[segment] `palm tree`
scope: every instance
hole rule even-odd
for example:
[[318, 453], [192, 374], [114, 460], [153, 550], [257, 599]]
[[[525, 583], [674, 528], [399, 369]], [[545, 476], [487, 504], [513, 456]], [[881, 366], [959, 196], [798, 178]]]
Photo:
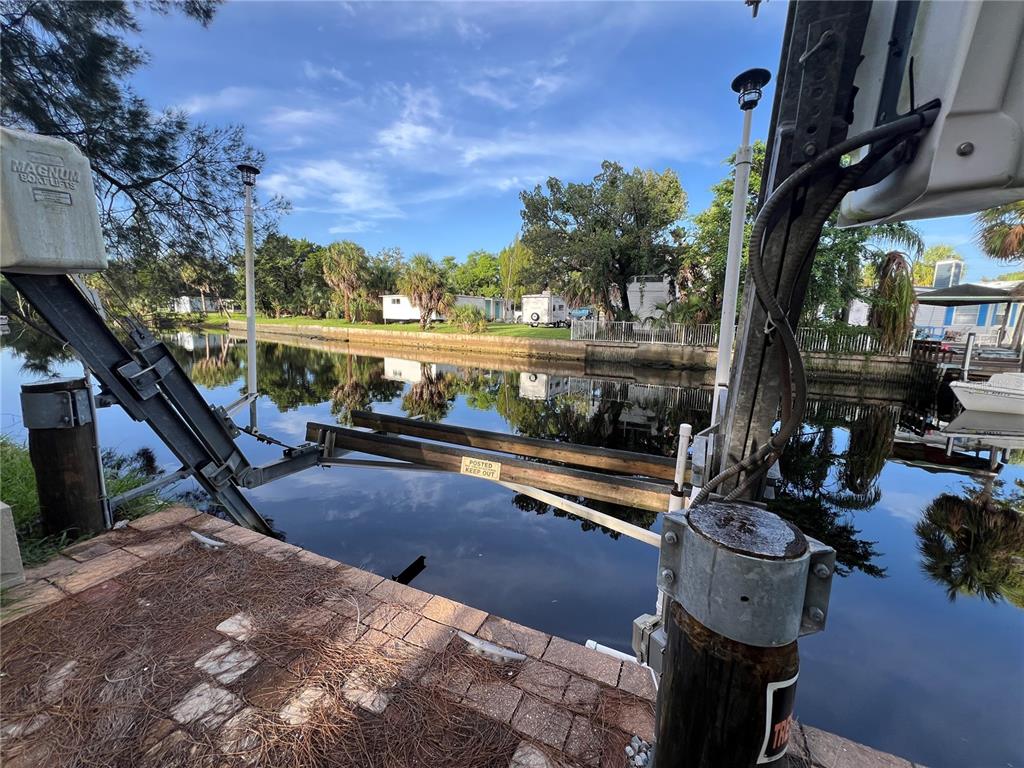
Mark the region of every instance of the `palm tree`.
[[420, 253], [413, 256], [410, 260], [407, 268], [399, 278], [399, 291], [410, 298], [412, 305], [419, 308], [421, 329], [428, 329], [434, 313], [442, 315], [449, 311], [454, 304], [454, 297], [448, 287], [444, 272], [428, 255]]
[[976, 237], [978, 244], [987, 255], [1000, 260], [1014, 262], [1024, 262], [1024, 201], [1018, 201], [977, 213], [975, 218], [976, 230]]
[[878, 285], [872, 300], [872, 307], [868, 325], [879, 330], [882, 349], [892, 353], [899, 351], [913, 332], [914, 312], [916, 297], [913, 286], [912, 272], [905, 255], [898, 251], [889, 251], [878, 269]]
[[368, 254], [362, 247], [350, 241], [336, 242], [327, 247], [323, 261], [323, 275], [325, 280], [332, 289], [341, 296], [344, 306], [345, 319], [351, 322], [355, 320], [352, 310], [352, 299], [367, 281], [369, 266]]

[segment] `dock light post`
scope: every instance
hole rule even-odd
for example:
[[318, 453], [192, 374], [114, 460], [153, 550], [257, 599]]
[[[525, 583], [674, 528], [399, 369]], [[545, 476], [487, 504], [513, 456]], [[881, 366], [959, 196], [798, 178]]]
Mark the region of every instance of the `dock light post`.
[[754, 68], [741, 73], [732, 82], [731, 87], [738, 95], [738, 103], [743, 115], [743, 124], [741, 144], [736, 154], [734, 184], [721, 321], [712, 408], [711, 425], [717, 424], [719, 413], [724, 413], [732, 361], [732, 351], [734, 342], [739, 282], [739, 272], [745, 228], [746, 204], [752, 155], [750, 140], [752, 113], [762, 96], [762, 89], [769, 82], [771, 75], [767, 69]]
[[250, 411], [252, 427], [256, 429], [255, 412], [255, 400], [257, 393], [255, 322], [255, 288], [252, 198], [256, 177], [260, 172], [259, 168], [250, 164], [242, 163], [236, 167], [241, 174], [245, 196], [244, 219], [245, 254], [245, 289], [247, 332], [246, 336], [247, 354], [247, 393], [250, 398]]

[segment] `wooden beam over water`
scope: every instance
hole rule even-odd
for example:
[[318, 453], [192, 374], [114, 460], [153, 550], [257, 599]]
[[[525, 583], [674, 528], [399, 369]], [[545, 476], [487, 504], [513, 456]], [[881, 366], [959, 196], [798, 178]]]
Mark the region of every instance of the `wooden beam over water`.
[[[464, 471], [465, 459], [492, 470], [495, 476], [479, 474], [487, 479], [504, 481], [662, 513], [668, 508], [670, 485], [656, 481], [602, 474], [558, 465], [551, 465], [479, 451], [360, 431], [339, 426], [309, 422], [306, 439], [322, 445], [331, 442], [334, 449], [344, 449], [472, 475], [477, 472]], [[325, 464], [331, 463], [330, 457], [320, 459]]]
[[675, 459], [647, 454], [524, 437], [451, 425], [434, 423], [363, 411], [353, 411], [351, 415], [353, 425], [380, 431], [512, 454], [623, 474], [657, 478], [671, 481], [674, 477]]

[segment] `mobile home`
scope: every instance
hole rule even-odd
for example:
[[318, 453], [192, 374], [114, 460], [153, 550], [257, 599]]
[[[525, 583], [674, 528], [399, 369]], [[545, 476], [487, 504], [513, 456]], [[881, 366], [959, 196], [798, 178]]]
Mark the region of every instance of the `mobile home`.
[[565, 325], [568, 321], [568, 309], [563, 298], [548, 291], [538, 294], [522, 295], [522, 313], [523, 321], [533, 326], [544, 325]]
[[657, 308], [658, 304], [667, 305], [674, 297], [671, 281], [665, 277], [654, 275], [642, 275], [631, 279], [627, 285], [627, 294], [631, 312], [637, 319], [642, 320], [661, 317], [662, 311]]
[[[421, 317], [420, 308], [413, 305], [409, 297], [401, 294], [387, 294], [382, 296], [382, 313], [384, 322], [419, 322]], [[457, 295], [455, 299], [455, 306], [475, 306], [481, 311], [486, 319], [490, 321], [500, 321], [503, 317], [503, 301], [499, 298], [492, 298], [464, 295]], [[435, 312], [430, 321], [440, 321], [444, 319], [441, 315]]]
[[519, 380], [519, 396], [524, 399], [537, 400], [549, 400], [569, 391], [569, 377], [537, 372], [521, 372]]

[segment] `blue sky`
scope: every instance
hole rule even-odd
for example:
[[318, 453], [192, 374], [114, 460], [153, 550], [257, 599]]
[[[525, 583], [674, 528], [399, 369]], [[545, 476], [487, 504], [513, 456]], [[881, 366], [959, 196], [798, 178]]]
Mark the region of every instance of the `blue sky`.
[[[756, 20], [739, 0], [731, 2], [621, 3], [417, 3], [235, 2], [224, 5], [208, 29], [177, 15], [144, 17], [141, 39], [152, 60], [136, 77], [135, 87], [156, 106], [181, 105], [197, 120], [215, 124], [244, 122], [254, 143], [268, 154], [257, 189], [284, 194], [295, 208], [280, 224], [284, 233], [321, 242], [352, 238], [372, 251], [387, 246], [461, 258], [478, 247], [497, 251], [520, 229], [518, 192], [551, 176], [582, 181], [595, 175], [603, 158], [631, 167], [675, 168], [688, 194], [691, 216], [708, 204], [710, 186], [728, 170], [721, 164], [738, 143], [741, 117], [729, 85], [736, 73], [754, 65], [776, 70], [787, 9], [782, 1], [764, 2]], [[928, 244], [947, 242], [959, 248], [968, 262], [968, 276], [975, 279], [1004, 271], [972, 246], [970, 218], [960, 217], [919, 223]], [[770, 85], [754, 120], [754, 136], [766, 136], [773, 92]]]

